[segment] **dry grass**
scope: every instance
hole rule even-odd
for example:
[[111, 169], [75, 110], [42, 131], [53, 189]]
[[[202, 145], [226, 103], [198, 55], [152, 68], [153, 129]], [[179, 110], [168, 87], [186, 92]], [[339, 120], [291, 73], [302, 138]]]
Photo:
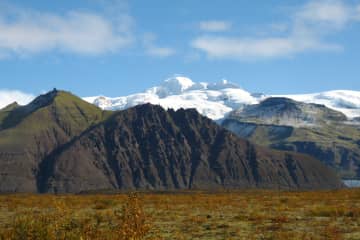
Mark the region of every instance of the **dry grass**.
[[0, 195], [0, 239], [58, 240], [67, 239], [121, 239], [251, 239], [297, 239], [301, 240], [334, 239], [360, 239], [360, 189], [325, 192], [291, 192], [259, 191], [225, 192], [213, 193], [195, 192], [169, 193], [157, 194], [153, 193], [105, 195], [66, 195], [62, 196], [44, 195]]

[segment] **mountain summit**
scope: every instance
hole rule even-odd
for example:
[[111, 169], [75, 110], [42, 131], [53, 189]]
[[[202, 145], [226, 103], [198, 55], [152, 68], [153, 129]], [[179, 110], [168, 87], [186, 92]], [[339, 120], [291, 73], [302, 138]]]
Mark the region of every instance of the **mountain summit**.
[[177, 76], [176, 77], [170, 78], [164, 81], [162, 85], [158, 87], [150, 88], [152, 89], [147, 90], [148, 93], [157, 95], [161, 98], [164, 98], [170, 95], [177, 95], [181, 94], [194, 86], [196, 84], [190, 79], [185, 77]]
[[176, 110], [182, 108], [188, 109], [195, 108], [201, 114], [214, 120], [218, 120], [224, 118], [225, 115], [233, 110], [245, 105], [258, 103], [260, 96], [255, 96], [240, 88], [235, 84], [231, 83], [226, 80], [216, 83], [194, 82], [189, 78], [181, 76], [176, 76], [166, 80], [160, 85], [149, 89], [144, 92], [122, 97], [110, 98], [101, 96], [83, 98], [87, 101], [107, 110], [123, 110], [138, 105], [148, 103], [160, 105], [167, 109], [171, 108]]

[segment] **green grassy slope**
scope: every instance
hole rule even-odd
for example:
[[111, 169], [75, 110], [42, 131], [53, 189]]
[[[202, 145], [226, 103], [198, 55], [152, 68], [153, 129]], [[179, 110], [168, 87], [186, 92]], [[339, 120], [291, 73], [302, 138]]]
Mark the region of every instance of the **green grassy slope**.
[[10, 104], [7, 106], [1, 109], [0, 110], [0, 130], [1, 128], [2, 123], [3, 125], [4, 118], [5, 120], [7, 116], [15, 109], [21, 106], [16, 103], [18, 102], [13, 102], [15, 103]]
[[[66, 143], [89, 127], [107, 118], [111, 113], [105, 112], [98, 108], [67, 92], [56, 90], [40, 96], [28, 105], [14, 108], [9, 110], [1, 110], [0, 115], [0, 187], [8, 191], [27, 191], [36, 189], [36, 177], [41, 160], [48, 154], [56, 148]], [[27, 184], [23, 185], [25, 177]]]

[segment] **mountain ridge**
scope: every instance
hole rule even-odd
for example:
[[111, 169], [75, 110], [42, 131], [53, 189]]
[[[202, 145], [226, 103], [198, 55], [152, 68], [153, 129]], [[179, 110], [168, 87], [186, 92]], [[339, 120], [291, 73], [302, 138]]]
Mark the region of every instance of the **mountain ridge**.
[[[53, 162], [52, 169], [53, 173], [41, 190], [45, 192], [89, 191], [86, 186], [78, 185], [79, 179], [90, 181], [95, 187], [110, 189], [154, 189], [159, 190], [174, 189], [196, 189], [251, 188], [258, 187], [262, 188], [303, 189], [320, 187], [326, 181], [334, 181], [335, 175], [330, 174], [329, 170], [316, 165], [320, 163], [306, 156], [299, 156], [283, 152], [273, 152], [253, 145], [245, 140], [238, 139], [230, 132], [220, 127], [194, 110], [172, 110], [166, 111], [159, 106], [144, 104], [115, 114], [107, 120], [93, 127], [77, 138], [64, 150], [51, 157]], [[278, 176], [275, 172], [282, 163], [284, 169], [288, 169], [286, 164], [293, 164], [297, 171], [290, 174], [290, 170], [280, 170], [285, 177]], [[94, 172], [95, 166], [107, 166], [102, 173]], [[316, 169], [312, 174], [307, 164], [311, 165], [314, 169], [321, 168], [322, 175]], [[74, 173], [68, 179], [68, 169], [73, 169]], [[97, 176], [96, 180], [90, 180], [88, 176]], [[333, 176], [327, 179], [322, 177], [329, 175]], [[75, 166], [85, 166], [86, 170]], [[304, 169], [304, 177], [299, 169]], [[252, 153], [253, 160], [248, 159]], [[313, 179], [311, 183], [306, 178]], [[80, 159], [79, 156], [87, 156]], [[269, 166], [274, 167], [270, 171]], [[296, 181], [291, 175], [295, 175]], [[271, 156], [276, 156], [274, 160]], [[285, 158], [289, 159], [287, 163]]]
[[21, 117], [16, 123], [0, 130], [0, 192], [51, 192], [55, 193], [76, 192], [104, 189], [191, 189], [258, 188], [311, 189], [331, 189], [343, 186], [335, 173], [320, 162], [308, 156], [287, 152], [275, 151], [254, 145], [219, 126], [210, 119], [201, 115], [194, 109], [165, 110], [161, 107], [149, 104], [141, 105], [123, 111], [107, 112], [67, 92], [55, 90], [47, 94], [40, 96], [27, 106], [13, 109], [10, 113], [19, 111], [27, 114], [9, 115]]
[[[152, 87], [142, 92], [131, 94], [127, 96], [113, 97], [99, 96], [87, 97], [83, 97], [84, 100], [97, 106], [105, 110], [123, 110], [141, 104], [149, 103], [158, 104], [167, 109], [171, 108], [175, 109], [184, 108], [196, 108], [198, 112], [216, 121], [224, 119], [228, 113], [245, 105], [257, 104], [266, 98], [277, 97], [282, 97], [289, 98], [296, 101], [307, 103], [322, 104], [329, 108], [344, 113], [350, 121], [360, 118], [360, 91], [344, 90], [337, 90], [306, 94], [276, 94], [252, 93], [241, 88], [236, 84], [223, 80], [217, 83], [195, 82], [188, 78], [182, 75], [176, 75], [167, 79], [158, 86]], [[12, 102], [8, 101], [0, 104], [4, 107]]]

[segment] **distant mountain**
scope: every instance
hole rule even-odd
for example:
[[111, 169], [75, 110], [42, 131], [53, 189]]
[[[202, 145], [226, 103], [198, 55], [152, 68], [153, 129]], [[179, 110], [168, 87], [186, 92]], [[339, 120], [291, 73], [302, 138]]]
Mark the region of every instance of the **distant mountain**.
[[250, 140], [258, 144], [276, 149], [292, 151], [308, 154], [320, 160], [333, 168], [339, 172], [341, 176], [351, 178], [360, 177], [360, 125], [355, 121], [349, 122], [344, 114], [328, 108], [323, 105], [298, 102], [290, 99], [277, 97], [279, 98], [269, 98], [263, 101], [258, 104], [246, 106], [231, 112], [226, 119], [222, 122], [222, 126], [230, 130], [239, 136]]
[[209, 119], [200, 115], [194, 110], [165, 110], [159, 106], [143, 105], [117, 112], [104, 111], [67, 92], [54, 90], [37, 98], [26, 106], [12, 105], [0, 111], [0, 192], [75, 192], [105, 189], [152, 189], [156, 190], [181, 189], [213, 189], [256, 188], [311, 189], [325, 189], [341, 187], [342, 185], [336, 174], [320, 162], [306, 155], [271, 150], [254, 145], [219, 126]]
[[[314, 103], [324, 105], [329, 108], [343, 113], [350, 119], [357, 118], [355, 117], [360, 117], [360, 91], [340, 90], [334, 90], [336, 91], [321, 92], [323, 93], [306, 94], [284, 95], [277, 97], [283, 97], [292, 99], [296, 101], [307, 103]], [[275, 97], [277, 96], [272, 96]]]
[[87, 97], [83, 99], [87, 101], [107, 110], [121, 110], [147, 103], [157, 104], [167, 109], [196, 108], [199, 113], [214, 120], [220, 120], [226, 117], [231, 111], [236, 110], [246, 105], [256, 104], [265, 99], [271, 97], [283, 97], [306, 103], [322, 104], [331, 109], [342, 112], [350, 119], [360, 117], [360, 91], [350, 91], [342, 90], [325, 92], [321, 93], [275, 96], [258, 93], [250, 93], [242, 89], [236, 85], [225, 80], [218, 83], [207, 83], [203, 82], [197, 83], [188, 78], [180, 76], [176, 76], [166, 80], [159, 86], [148, 89], [144, 92], [130, 95], [112, 98], [103, 96]]
[[271, 98], [267, 98], [258, 104], [248, 105], [233, 111], [228, 115], [227, 119], [235, 118], [239, 120], [264, 124], [275, 124], [280, 125], [301, 127], [312, 126], [316, 127], [317, 126], [323, 124], [335, 122], [343, 122], [347, 121], [346, 116], [342, 113], [328, 108], [323, 105], [315, 104], [309, 104], [292, 100], [287, 98], [275, 97]]
[[189, 78], [177, 76], [166, 80], [159, 86], [148, 89], [144, 92], [122, 97], [110, 98], [102, 96], [88, 97], [83, 99], [98, 106], [103, 109], [110, 110], [123, 110], [134, 106], [148, 103], [160, 105], [167, 109], [171, 108], [176, 110], [182, 108], [188, 109], [191, 108], [195, 108], [201, 114], [215, 120], [221, 119], [229, 112], [246, 104], [253, 104], [259, 102], [259, 95], [253, 96], [248, 92], [225, 80], [218, 83], [196, 83], [189, 79]]

